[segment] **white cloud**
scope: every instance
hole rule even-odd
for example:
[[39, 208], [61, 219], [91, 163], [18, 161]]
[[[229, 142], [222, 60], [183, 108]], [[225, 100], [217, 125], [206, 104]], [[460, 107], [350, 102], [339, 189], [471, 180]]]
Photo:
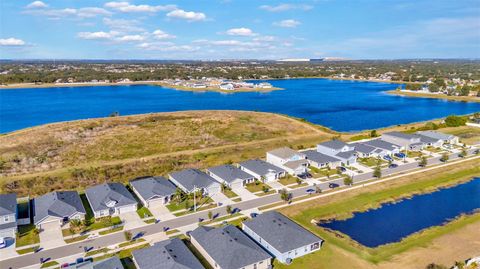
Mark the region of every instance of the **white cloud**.
[[271, 42], [276, 40], [277, 39], [273, 36], [261, 36], [253, 38], [253, 41]]
[[123, 32], [141, 32], [145, 30], [143, 28], [139, 26], [139, 22], [136, 20], [119, 19], [103, 18], [103, 23], [112, 29]]
[[240, 28], [233, 28], [226, 31], [226, 34], [236, 36], [251, 36], [256, 35], [252, 30], [248, 28], [243, 28], [244, 27]]
[[112, 39], [120, 33], [113, 31], [107, 32], [99, 31], [97, 32], [81, 32], [77, 34], [78, 37], [82, 39], [93, 40], [108, 40]]
[[48, 5], [41, 1], [35, 1], [31, 3], [26, 6], [26, 8], [32, 9], [39, 8], [44, 8], [48, 7]]
[[171, 35], [159, 29], [156, 29], [152, 34], [154, 38], [159, 40], [168, 39], [172, 39], [177, 37], [173, 35]]
[[102, 8], [94, 7], [84, 7], [86, 8], [81, 8], [76, 11], [78, 12], [76, 12], [79, 17], [85, 18], [89, 18], [94, 17], [100, 15], [110, 16], [111, 14], [111, 12], [106, 10]]
[[121, 1], [123, 2], [107, 2], [104, 6], [118, 11], [127, 13], [130, 12], [149, 12], [151, 13], [161, 11], [168, 11], [176, 9], [176, 5], [159, 5], [155, 6], [147, 5], [133, 5], [126, 1]]
[[116, 41], [123, 42], [135, 42], [144, 41], [145, 39], [145, 37], [141, 35], [124, 35], [126, 36], [119, 37], [115, 39]]
[[48, 18], [52, 19], [58, 19], [66, 17], [71, 18], [71, 17], [76, 18], [90, 18], [98, 16], [110, 16], [111, 12], [102, 8], [94, 7], [83, 7], [85, 8], [74, 9], [76, 8], [53, 9], [28, 9], [22, 13], [48, 17]]
[[275, 6], [267, 5], [263, 5], [259, 8], [270, 12], [279, 12], [297, 9], [298, 10], [302, 10], [306, 11], [311, 9], [314, 7], [310, 5], [300, 4], [280, 4]]
[[190, 21], [203, 21], [206, 19], [206, 15], [203, 13], [199, 12], [187, 11], [181, 9], [177, 9], [167, 13], [167, 17], [173, 18], [184, 19]]
[[7, 38], [5, 39], [0, 39], [0, 46], [24, 46], [26, 44], [23, 40], [15, 38]]
[[299, 25], [302, 24], [298, 21], [293, 19], [288, 19], [277, 22], [274, 22], [274, 25], [277, 26], [287, 28], [294, 28]]

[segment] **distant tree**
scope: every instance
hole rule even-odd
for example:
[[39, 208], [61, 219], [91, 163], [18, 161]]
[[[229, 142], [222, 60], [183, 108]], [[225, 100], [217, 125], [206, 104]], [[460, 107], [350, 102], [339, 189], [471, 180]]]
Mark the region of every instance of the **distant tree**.
[[465, 266], [465, 262], [461, 261], [455, 261], [455, 265], [457, 268], [458, 269], [463, 269]]
[[322, 189], [318, 186], [316, 186], [315, 191], [317, 193], [321, 193], [322, 191]]
[[462, 126], [466, 125], [467, 120], [466, 118], [454, 115], [449, 115], [445, 120], [445, 122], [446, 126], [451, 127], [455, 127]]
[[353, 184], [353, 180], [351, 176], [346, 176], [348, 177], [345, 177], [343, 181], [344, 185], [345, 185], [349, 186]]
[[264, 185], [263, 187], [262, 185], [262, 190], [265, 194], [266, 193], [270, 190], [269, 189], [268, 187]]
[[446, 84], [444, 79], [442, 78], [437, 78], [432, 82], [436, 85], [440, 87], [446, 87]]
[[467, 96], [471, 93], [469, 92], [473, 89], [470, 86], [466, 85], [465, 85], [459, 89], [459, 95], [463, 96]]
[[378, 137], [378, 134], [376, 130], [372, 130], [370, 133], [370, 137], [375, 138], [373, 137]]
[[279, 191], [280, 197], [283, 201], [288, 202], [291, 200], [291, 193], [290, 193], [285, 189], [283, 189]]
[[373, 176], [377, 178], [381, 178], [382, 174], [380, 165], [378, 165], [374, 168], [373, 175]]
[[208, 213], [208, 217], [211, 221], [213, 219], [213, 215], [212, 211], [208, 211], [207, 215]]
[[468, 152], [464, 146], [461, 151], [459, 156], [463, 158], [465, 158], [468, 154]]
[[231, 214], [232, 212], [232, 208], [229, 204], [226, 208], [226, 212], [227, 214]]
[[303, 184], [302, 183], [302, 180], [301, 179], [297, 177], [296, 179], [296, 183], [299, 185]]
[[443, 153], [440, 159], [442, 162], [447, 162], [449, 158], [449, 157], [448, 153]]
[[126, 240], [128, 241], [132, 240], [132, 233], [129, 231], [125, 231], [124, 234]]
[[430, 84], [428, 87], [430, 92], [431, 92], [435, 93], [440, 91], [440, 87], [438, 85], [434, 84]]
[[422, 156], [420, 159], [419, 165], [422, 167], [426, 167], [428, 163], [428, 160], [426, 156]]

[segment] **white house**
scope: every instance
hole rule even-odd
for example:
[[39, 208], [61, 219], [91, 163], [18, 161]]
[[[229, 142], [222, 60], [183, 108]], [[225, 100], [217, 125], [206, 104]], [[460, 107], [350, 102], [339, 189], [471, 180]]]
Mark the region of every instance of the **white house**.
[[186, 193], [192, 193], [200, 191], [205, 195], [212, 195], [221, 192], [221, 187], [220, 183], [205, 173], [197, 169], [186, 169], [181, 171], [170, 173], [169, 177], [172, 182]]
[[307, 160], [311, 166], [318, 168], [323, 168], [328, 167], [333, 169], [341, 165], [341, 160], [325, 154], [319, 152], [314, 150], [309, 150], [302, 152], [302, 153], [306, 155]]
[[331, 156], [335, 158], [340, 159], [343, 165], [348, 165], [356, 163], [357, 156], [356, 155], [354, 146], [348, 144], [344, 142], [337, 140], [332, 140], [330, 141], [324, 142], [317, 145], [317, 151], [324, 154]]
[[0, 194], [0, 238], [5, 238], [7, 237], [14, 238], [17, 231], [17, 207], [16, 194]]
[[131, 212], [135, 212], [137, 209], [137, 201], [124, 185], [119, 183], [107, 183], [99, 185], [93, 187], [87, 188], [85, 192], [87, 199], [96, 218], [107, 216], [113, 216]]
[[255, 179], [254, 176], [232, 165], [219, 165], [221, 166], [212, 167], [207, 169], [207, 174], [222, 184], [224, 184], [233, 189], [240, 188], [246, 185], [246, 184], [253, 183]]
[[301, 175], [307, 173], [308, 162], [305, 154], [298, 152], [287, 147], [283, 147], [267, 152], [266, 157], [267, 162], [282, 168], [292, 175]]
[[239, 168], [244, 171], [254, 176], [258, 180], [262, 181], [267, 182], [275, 181], [285, 176], [286, 172], [284, 169], [267, 162], [257, 159], [250, 160], [240, 163], [239, 164]]
[[442, 143], [453, 144], [458, 144], [459, 142], [459, 137], [452, 135], [434, 131], [420, 131], [416, 133], [420, 135], [421, 135], [435, 139], [441, 140], [444, 142]]
[[129, 181], [133, 191], [140, 200], [144, 206], [149, 208], [167, 204], [169, 203], [176, 190], [176, 186], [171, 182], [167, 179], [163, 177], [147, 177], [143, 178], [140, 178]]
[[410, 134], [399, 132], [393, 131], [395, 132], [389, 132], [382, 134], [381, 139], [390, 143], [392, 143], [400, 146], [404, 149], [406, 149], [414, 151], [418, 151], [422, 150], [425, 146], [425, 145], [422, 141], [421, 143], [420, 137]]
[[290, 264], [294, 259], [319, 250], [322, 246], [323, 240], [283, 215], [275, 211], [269, 211], [242, 223], [242, 228], [245, 233], [270, 253], [279, 261], [286, 264]]
[[56, 191], [37, 197], [33, 201], [33, 216], [34, 224], [40, 229], [45, 229], [48, 227], [57, 227], [67, 223], [71, 220], [82, 220], [85, 218], [86, 212], [80, 197], [76, 191]]

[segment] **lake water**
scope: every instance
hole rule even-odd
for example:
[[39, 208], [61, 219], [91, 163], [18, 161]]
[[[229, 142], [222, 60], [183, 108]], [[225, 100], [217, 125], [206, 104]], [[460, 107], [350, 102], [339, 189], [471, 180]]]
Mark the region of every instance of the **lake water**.
[[42, 124], [54, 122], [107, 116], [116, 110], [122, 115], [169, 111], [219, 109], [246, 110], [281, 113], [301, 118], [340, 131], [352, 131], [377, 128], [432, 119], [454, 114], [464, 114], [480, 111], [480, 103], [465, 103], [423, 98], [412, 98], [388, 95], [384, 91], [397, 88], [398, 84], [320, 79], [294, 79], [290, 80], [269, 80], [273, 85], [286, 89], [267, 93], [252, 92], [229, 94], [210, 92], [201, 93], [175, 90], [149, 85], [123, 86], [107, 86], [19, 89], [0, 90], [0, 132], [2, 133]]
[[354, 240], [368, 247], [376, 247], [385, 244], [399, 241], [403, 238], [414, 233], [427, 228], [440, 225], [457, 217], [462, 214], [469, 214], [480, 208], [480, 178], [476, 178], [471, 181], [448, 188], [441, 189], [432, 193], [413, 196], [412, 198], [403, 200], [399, 202], [385, 204], [380, 208], [361, 213], [357, 213], [351, 218], [344, 220], [335, 220], [331, 222], [320, 224], [320, 226], [329, 228], [333, 230], [337, 230], [349, 236]]

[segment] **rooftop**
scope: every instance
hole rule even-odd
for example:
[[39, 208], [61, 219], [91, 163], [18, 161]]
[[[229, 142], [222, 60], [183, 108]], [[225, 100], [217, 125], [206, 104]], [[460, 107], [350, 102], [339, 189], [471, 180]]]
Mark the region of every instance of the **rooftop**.
[[243, 225], [247, 227], [258, 235], [270, 245], [282, 253], [284, 253], [304, 246], [323, 241], [324, 240], [315, 235], [291, 220], [278, 212], [274, 211], [270, 211], [257, 216], [250, 220], [243, 222]]
[[344, 146], [348, 146], [348, 144], [342, 141], [338, 140], [331, 140], [318, 144], [320, 145], [329, 148], [338, 150], [344, 147]]
[[267, 153], [278, 157], [282, 159], [287, 159], [297, 155], [304, 155], [290, 148], [286, 147], [282, 147], [282, 148], [275, 149], [268, 152]]
[[85, 193], [92, 208], [92, 210], [96, 211], [108, 209], [114, 207], [119, 207], [128, 205], [137, 204], [136, 200], [123, 184], [117, 183], [105, 183], [103, 184], [94, 186], [86, 189]]
[[339, 162], [340, 160], [336, 158], [330, 156], [319, 152], [315, 150], [310, 150], [303, 152], [306, 156], [308, 160], [312, 160], [313, 161], [321, 164], [335, 162]]
[[153, 198], [169, 196], [175, 193], [176, 189], [175, 185], [167, 179], [163, 177], [147, 177], [145, 178], [135, 179], [131, 181], [130, 180], [130, 184], [144, 200], [149, 200]]
[[124, 268], [120, 260], [117, 256], [114, 256], [107, 259], [99, 261], [93, 262], [85, 262], [80, 264], [73, 267], [71, 268], [80, 269], [124, 269]]
[[170, 176], [176, 181], [188, 190], [193, 192], [194, 188], [206, 188], [219, 183], [214, 179], [205, 173], [197, 169], [186, 169], [181, 171], [170, 173]]
[[76, 191], [58, 191], [45, 194], [34, 199], [34, 223], [37, 224], [43, 220], [47, 217], [51, 216], [59, 218], [69, 217], [75, 214], [79, 213], [86, 214], [86, 212], [79, 195]]
[[0, 194], [0, 216], [8, 215], [17, 213], [16, 212], [17, 208], [16, 194], [12, 194]]
[[449, 140], [454, 138], [455, 137], [454, 135], [446, 134], [440, 132], [432, 131], [418, 131], [417, 134], [425, 136], [436, 139], [443, 140]]
[[230, 183], [238, 179], [243, 180], [248, 179], [253, 177], [253, 176], [236, 167], [232, 165], [222, 165], [206, 169], [211, 173], [216, 175], [217, 176]]
[[250, 160], [240, 163], [239, 165], [257, 174], [261, 175], [265, 175], [271, 172], [279, 173], [281, 172], [285, 172], [285, 170], [281, 168], [269, 163], [262, 160], [256, 159], [252, 160]]
[[392, 132], [388, 132], [383, 134], [383, 135], [387, 135], [403, 139], [411, 140], [417, 138], [414, 135], [401, 132], [394, 131]]
[[378, 148], [391, 151], [396, 149], [399, 148], [400, 148], [400, 146], [386, 141], [381, 139], [373, 139], [375, 140], [370, 140], [362, 143], [376, 148]]

